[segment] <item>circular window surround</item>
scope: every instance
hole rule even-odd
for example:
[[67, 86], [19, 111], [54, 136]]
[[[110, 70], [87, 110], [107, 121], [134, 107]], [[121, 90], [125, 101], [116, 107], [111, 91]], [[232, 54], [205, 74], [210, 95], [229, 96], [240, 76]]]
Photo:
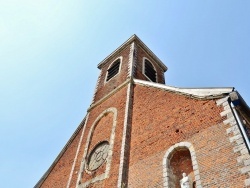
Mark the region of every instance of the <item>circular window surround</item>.
[[91, 172], [96, 170], [100, 167], [105, 163], [108, 156], [109, 149], [109, 145], [110, 146], [108, 141], [101, 141], [94, 147], [87, 158], [87, 170]]

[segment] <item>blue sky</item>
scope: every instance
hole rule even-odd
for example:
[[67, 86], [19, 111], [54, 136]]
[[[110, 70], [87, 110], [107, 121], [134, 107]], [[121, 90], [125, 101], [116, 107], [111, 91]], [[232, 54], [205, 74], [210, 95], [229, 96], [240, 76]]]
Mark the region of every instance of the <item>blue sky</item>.
[[30, 0], [0, 0], [0, 127], [0, 158], [1, 162], [0, 167], [1, 187], [18, 187], [22, 188], [33, 187], [49, 167], [83, 118], [91, 101], [99, 71], [96, 65], [132, 35], [137, 34], [141, 39], [169, 68], [165, 75], [167, 85], [182, 87], [222, 87], [233, 86], [239, 91], [248, 104], [250, 104], [250, 78], [249, 74], [250, 46], [250, 0], [156, 0], [121, 1], [117, 0], [100, 1], [73, 0], [69, 1], [41, 0], [34, 1]]

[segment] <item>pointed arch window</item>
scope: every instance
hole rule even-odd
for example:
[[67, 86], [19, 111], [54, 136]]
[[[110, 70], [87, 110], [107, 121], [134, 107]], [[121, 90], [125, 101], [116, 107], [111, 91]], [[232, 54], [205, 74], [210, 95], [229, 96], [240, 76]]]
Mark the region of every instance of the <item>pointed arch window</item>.
[[143, 72], [146, 77], [151, 81], [153, 82], [157, 82], [157, 78], [156, 80], [157, 76], [156, 71], [154, 67], [151, 62], [147, 59], [145, 57], [144, 61]]
[[106, 81], [108, 81], [112, 78], [119, 73], [120, 65], [121, 61], [120, 58], [116, 60], [107, 71], [107, 74]]

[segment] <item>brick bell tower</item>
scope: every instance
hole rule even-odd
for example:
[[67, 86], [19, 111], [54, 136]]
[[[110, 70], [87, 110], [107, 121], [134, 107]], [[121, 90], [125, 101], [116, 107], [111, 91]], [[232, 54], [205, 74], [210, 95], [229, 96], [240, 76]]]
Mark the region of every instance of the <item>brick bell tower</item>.
[[209, 187], [250, 187], [250, 157], [249, 153], [250, 143], [250, 110], [240, 95], [232, 87], [212, 88], [179, 88], [165, 85], [164, 72], [168, 69], [137, 36], [133, 35], [124, 43], [100, 63], [98, 65], [100, 72], [92, 102], [85, 117], [58, 156], [48, 170], [35, 186], [35, 188], [85, 188], [89, 187], [94, 188], [134, 188], [149, 187], [180, 188], [182, 183], [196, 188]]
[[146, 81], [165, 84], [164, 73], [168, 69], [141, 40], [135, 34], [125, 42], [99, 64], [100, 74], [98, 78], [92, 102], [85, 117], [77, 129], [49, 169], [34, 187], [65, 187], [69, 188], [100, 187], [127, 187], [128, 183], [129, 155], [131, 136], [131, 129], [133, 102], [133, 94], [134, 80], [138, 79]]
[[99, 187], [123, 187], [127, 185], [128, 177], [129, 154], [132, 114], [133, 92], [133, 78], [160, 83], [165, 83], [164, 78], [164, 72], [168, 69], [142, 42], [135, 34], [99, 64], [100, 74], [98, 79], [94, 96], [86, 117], [79, 155], [76, 156], [79, 158], [75, 169], [80, 169], [76, 178], [73, 174], [70, 185], [77, 185], [77, 187], [86, 187], [90, 186]]

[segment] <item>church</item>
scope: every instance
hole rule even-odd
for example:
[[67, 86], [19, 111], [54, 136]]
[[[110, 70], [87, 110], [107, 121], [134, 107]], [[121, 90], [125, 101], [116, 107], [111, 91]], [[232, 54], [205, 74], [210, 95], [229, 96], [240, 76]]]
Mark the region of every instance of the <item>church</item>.
[[250, 145], [250, 109], [241, 96], [233, 87], [209, 88], [179, 88], [166, 85], [164, 75], [167, 70], [167, 66], [135, 35], [133, 35], [99, 64], [100, 74], [98, 78], [92, 102], [87, 110], [86, 115], [71, 137], [52, 164], [34, 187], [39, 188], [122, 188], [216, 188], [237, 188], [250, 187], [250, 157], [249, 153]]

